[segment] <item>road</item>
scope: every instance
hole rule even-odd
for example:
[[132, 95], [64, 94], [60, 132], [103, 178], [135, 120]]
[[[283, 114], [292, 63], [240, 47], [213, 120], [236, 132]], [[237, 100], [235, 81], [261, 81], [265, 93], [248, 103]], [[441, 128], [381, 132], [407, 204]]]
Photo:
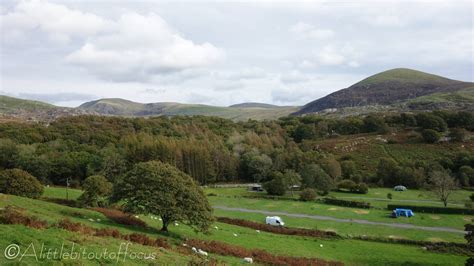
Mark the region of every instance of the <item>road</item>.
[[413, 229], [428, 231], [442, 232], [446, 232], [463, 234], [467, 233], [465, 231], [457, 229], [444, 227], [437, 227], [419, 226], [410, 224], [400, 223], [388, 223], [371, 221], [367, 220], [357, 219], [337, 218], [329, 216], [304, 214], [283, 212], [279, 211], [274, 211], [258, 210], [242, 208], [237, 208], [222, 206], [213, 206], [213, 208], [218, 209], [230, 211], [242, 212], [247, 213], [257, 213], [267, 215], [278, 215], [299, 218], [305, 218], [317, 220], [322, 220], [338, 222], [345, 223], [354, 223], [366, 225], [373, 225], [390, 227], [394, 228]]

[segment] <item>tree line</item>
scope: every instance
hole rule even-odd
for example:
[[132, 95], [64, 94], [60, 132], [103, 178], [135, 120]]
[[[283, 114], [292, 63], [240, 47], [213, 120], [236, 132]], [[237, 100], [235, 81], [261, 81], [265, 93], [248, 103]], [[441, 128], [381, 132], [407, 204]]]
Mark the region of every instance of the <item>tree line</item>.
[[[385, 186], [402, 184], [412, 187], [420, 187], [428, 181], [430, 174], [435, 171], [444, 171], [456, 178], [462, 186], [474, 186], [474, 154], [469, 151], [438, 161], [419, 160], [408, 163], [399, 163], [390, 158], [376, 158], [379, 162], [375, 172], [367, 173], [348, 156], [339, 156], [312, 148], [312, 142], [348, 135], [364, 133], [384, 134], [394, 130], [413, 129], [419, 136], [420, 142], [437, 142], [443, 135], [453, 141], [466, 141], [474, 126], [474, 114], [469, 112], [457, 112], [437, 111], [428, 113], [374, 114], [363, 117], [351, 117], [334, 119], [313, 115], [301, 117], [286, 117], [273, 121], [253, 121], [238, 122], [212, 117], [174, 117], [130, 118], [91, 116], [63, 117], [49, 124], [12, 122], [0, 124], [0, 169], [21, 169], [36, 177], [44, 184], [66, 185], [66, 180], [72, 180], [72, 185], [81, 187], [88, 176], [101, 175], [113, 183], [140, 162], [160, 161], [176, 167], [202, 185], [217, 182], [269, 182], [267, 186], [282, 184], [286, 186], [301, 185], [324, 193], [339, 186], [352, 190], [364, 189], [364, 183]], [[432, 130], [436, 139], [432, 140], [427, 137]], [[355, 185], [344, 182], [340, 184], [343, 180], [351, 180]]]

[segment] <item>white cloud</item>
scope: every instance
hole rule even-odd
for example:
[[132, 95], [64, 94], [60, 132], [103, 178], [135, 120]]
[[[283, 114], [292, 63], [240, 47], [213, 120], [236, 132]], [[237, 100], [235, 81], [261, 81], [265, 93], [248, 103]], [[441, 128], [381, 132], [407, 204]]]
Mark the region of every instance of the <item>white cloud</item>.
[[342, 53], [342, 51], [328, 45], [328, 46], [323, 47], [321, 50], [317, 51], [315, 55], [316, 59], [319, 64], [324, 65], [331, 66], [340, 65], [346, 62], [346, 58]]
[[290, 28], [290, 32], [294, 33], [298, 37], [304, 39], [314, 39], [321, 40], [328, 39], [334, 36], [334, 32], [333, 31], [329, 29], [317, 28], [313, 25], [301, 22], [298, 22], [298, 23], [294, 25]]
[[158, 15], [152, 13], [145, 16], [135, 13], [123, 14], [116, 23], [114, 31], [90, 39], [78, 50], [70, 54], [67, 58], [67, 62], [85, 67], [92, 73], [102, 78], [118, 81], [139, 80], [146, 80], [156, 74], [177, 71], [189, 68], [206, 66], [217, 61], [223, 57], [224, 52], [209, 43], [196, 44], [192, 41], [184, 38]]
[[5, 12], [0, 18], [2, 30], [10, 38], [22, 38], [34, 31], [40, 31], [47, 34], [50, 40], [62, 42], [69, 42], [72, 37], [86, 37], [107, 29], [111, 25], [108, 21], [96, 15], [68, 8], [64, 6], [39, 0], [33, 0], [31, 1], [22, 1], [17, 4], [11, 12]]

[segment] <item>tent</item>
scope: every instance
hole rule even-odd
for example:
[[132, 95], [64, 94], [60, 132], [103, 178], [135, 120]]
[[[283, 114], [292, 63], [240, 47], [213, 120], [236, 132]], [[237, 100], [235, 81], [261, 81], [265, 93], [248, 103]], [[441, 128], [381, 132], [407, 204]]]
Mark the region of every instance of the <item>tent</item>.
[[398, 185], [394, 187], [394, 190], [397, 191], [405, 191], [408, 189], [404, 186], [402, 185]]
[[414, 216], [414, 214], [412, 210], [410, 209], [400, 209], [398, 208], [392, 211], [392, 217], [397, 218], [401, 216], [410, 217]]

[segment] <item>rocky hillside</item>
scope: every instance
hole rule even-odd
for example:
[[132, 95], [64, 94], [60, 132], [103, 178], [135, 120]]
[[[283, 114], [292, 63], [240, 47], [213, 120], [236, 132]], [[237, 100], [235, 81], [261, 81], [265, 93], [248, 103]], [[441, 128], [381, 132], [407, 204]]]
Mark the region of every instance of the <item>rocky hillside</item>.
[[[437, 100], [442, 98], [451, 100], [451, 106], [455, 106], [460, 102], [449, 96], [453, 93], [457, 93], [460, 91], [468, 91], [461, 94], [469, 96], [462, 101], [467, 101], [468, 107], [474, 103], [468, 99], [474, 89], [474, 83], [458, 81], [414, 70], [400, 68], [386, 71], [380, 73], [369, 77], [345, 89], [340, 90], [307, 104], [296, 113], [298, 115], [336, 109], [380, 105], [386, 106], [400, 104], [404, 106], [411, 107], [406, 103], [411, 103], [413, 107], [420, 107], [415, 109], [428, 109], [426, 103], [430, 103], [430, 97], [425, 97], [431, 95], [438, 95]], [[420, 103], [416, 99], [424, 96], [425, 106], [413, 103]], [[434, 106], [442, 106], [442, 102], [438, 101]]]

